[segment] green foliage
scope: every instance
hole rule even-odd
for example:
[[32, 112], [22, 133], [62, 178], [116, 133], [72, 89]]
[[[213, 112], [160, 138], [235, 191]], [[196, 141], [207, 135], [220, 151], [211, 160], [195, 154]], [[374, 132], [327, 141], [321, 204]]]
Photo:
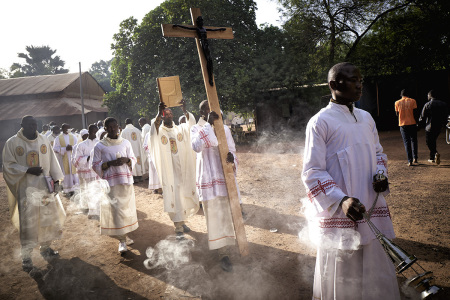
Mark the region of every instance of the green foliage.
[[328, 68], [335, 63], [344, 60], [349, 60], [361, 40], [377, 22], [389, 13], [410, 5], [411, 0], [367, 0], [363, 1], [347, 0], [334, 1], [312, 0], [279, 0], [285, 10], [284, 16], [288, 19], [284, 27], [288, 35], [293, 38], [293, 47], [310, 57], [310, 64], [308, 77], [315, 81], [321, 78], [325, 78]]
[[9, 77], [8, 74], [7, 70], [6, 70], [2, 68], [0, 68], [0, 79], [7, 79]]
[[361, 43], [355, 54], [355, 61], [364, 67], [364, 74], [369, 75], [385, 75], [433, 70], [448, 69], [450, 65], [450, 46], [449, 42], [450, 32], [450, 27], [445, 25], [450, 18], [450, 1], [423, 0], [405, 9], [397, 12], [384, 19], [375, 26], [372, 32]]
[[197, 50], [194, 39], [190, 38], [163, 38], [161, 31], [161, 23], [180, 24], [192, 24], [189, 7], [200, 7], [205, 21], [205, 26], [232, 27], [235, 34], [234, 40], [209, 40], [214, 67], [214, 71], [220, 103], [224, 110], [238, 110], [253, 102], [253, 90], [249, 73], [252, 68], [252, 58], [255, 51], [255, 37], [257, 30], [255, 19], [255, 10], [256, 6], [253, 0], [170, 0], [163, 3], [145, 16], [140, 25], [135, 18], [129, 18], [121, 23], [119, 33], [114, 35], [114, 42], [112, 46], [115, 58], [112, 64], [112, 72], [111, 83], [116, 90], [106, 96], [105, 102], [113, 115], [118, 114], [127, 109], [129, 113], [141, 116], [152, 117], [156, 116], [159, 99], [156, 84], [156, 78], [161, 77], [179, 75], [183, 94], [188, 104], [188, 109], [192, 111], [198, 111], [198, 104], [206, 97]]
[[47, 75], [67, 73], [70, 71], [68, 69], [64, 69], [65, 62], [58, 56], [53, 57], [57, 50], [53, 50], [48, 46], [26, 46], [26, 51], [29, 53], [18, 53], [18, 57], [26, 60], [26, 64], [14, 63], [10, 68], [11, 73], [10, 74], [11, 78], [28, 76]]
[[91, 68], [89, 69], [89, 73], [95, 78], [100, 85], [105, 91], [107, 93], [108, 93], [114, 90], [111, 85], [111, 65], [112, 59], [108, 61], [101, 60], [92, 64]]

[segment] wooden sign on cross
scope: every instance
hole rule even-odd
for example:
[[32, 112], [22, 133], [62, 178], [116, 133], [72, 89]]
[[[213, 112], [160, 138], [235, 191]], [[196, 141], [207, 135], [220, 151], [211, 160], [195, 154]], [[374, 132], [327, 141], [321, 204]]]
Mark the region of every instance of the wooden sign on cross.
[[[202, 15], [199, 8], [190, 8], [193, 25], [174, 26], [173, 24], [162, 24], [163, 37], [189, 37], [196, 38], [196, 42], [201, 65], [202, 72], [210, 110], [217, 112], [220, 118], [213, 123], [219, 144], [219, 151], [229, 198], [231, 211], [238, 245], [241, 256], [245, 256], [249, 253], [245, 230], [237, 190], [234, 172], [232, 166], [226, 163], [226, 158], [229, 151], [226, 139], [223, 123], [220, 112], [220, 108], [216, 89], [215, 87], [213, 73], [208, 71], [210, 64], [205, 54], [209, 54], [209, 49], [204, 50], [204, 39], [202, 45], [197, 30], [197, 18]], [[207, 38], [226, 39], [233, 39], [233, 33], [231, 28], [207, 27], [207, 26], [201, 28], [207, 30]], [[191, 27], [192, 30], [186, 29]]]

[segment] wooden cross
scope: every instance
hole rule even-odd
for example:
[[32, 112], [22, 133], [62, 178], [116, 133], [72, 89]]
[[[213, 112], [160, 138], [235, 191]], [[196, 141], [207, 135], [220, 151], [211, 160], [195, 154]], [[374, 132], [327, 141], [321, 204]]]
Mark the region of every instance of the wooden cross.
[[[226, 163], [226, 158], [229, 151], [222, 119], [220, 112], [220, 108], [215, 84], [208, 83], [210, 79], [214, 82], [214, 78], [209, 78], [207, 67], [207, 61], [199, 39], [195, 30], [188, 30], [178, 27], [174, 27], [173, 24], [162, 24], [163, 37], [189, 37], [196, 38], [196, 42], [201, 65], [202, 72], [209, 105], [211, 111], [215, 111], [221, 117], [213, 123], [219, 144], [219, 151], [229, 198], [231, 211], [238, 245], [241, 256], [249, 254], [248, 247], [239, 200], [237, 190], [234, 172], [232, 166]], [[207, 38], [226, 39], [233, 39], [233, 33], [231, 28], [222, 29], [218, 27], [210, 27], [206, 26], [204, 28], [218, 31], [207, 31]], [[197, 17], [201, 16], [200, 8], [190, 8], [193, 25], [182, 25], [186, 27], [196, 28], [196, 23]]]

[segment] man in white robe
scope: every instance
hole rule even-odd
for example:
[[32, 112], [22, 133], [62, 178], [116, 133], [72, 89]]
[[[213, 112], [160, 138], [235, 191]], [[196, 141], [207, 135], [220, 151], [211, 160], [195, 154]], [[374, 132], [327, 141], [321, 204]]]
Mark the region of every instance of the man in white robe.
[[20, 123], [22, 127], [17, 134], [7, 140], [3, 149], [3, 174], [7, 187], [8, 198], [11, 220], [14, 226], [19, 230], [21, 246], [22, 266], [25, 271], [30, 272], [33, 267], [31, 257], [32, 249], [40, 244], [40, 254], [47, 260], [58, 257], [58, 252], [51, 249], [50, 246], [52, 241], [60, 238], [65, 218], [65, 212], [59, 197], [50, 191], [47, 183], [55, 182], [54, 189], [59, 190], [59, 184], [64, 178], [56, 157], [47, 138], [38, 133], [36, 120], [31, 116], [25, 116]]
[[134, 243], [130, 238], [127, 243], [127, 233], [131, 232], [137, 229], [138, 225], [132, 169], [136, 162], [132, 147], [129, 141], [121, 137], [118, 133], [119, 126], [115, 119], [110, 117], [104, 120], [104, 125], [106, 129], [107, 135], [94, 146], [93, 152], [93, 156], [90, 160], [92, 169], [104, 180], [108, 181], [109, 191], [107, 192], [109, 199], [101, 202], [100, 209], [100, 220], [101, 234], [111, 236], [119, 240], [119, 253], [123, 253], [127, 251], [127, 245]]
[[164, 211], [168, 213], [171, 219], [174, 223], [176, 233], [178, 238], [182, 239], [185, 231], [189, 233], [190, 229], [185, 223], [186, 219], [196, 213], [199, 208], [198, 197], [195, 180], [195, 154], [191, 148], [190, 137], [190, 128], [195, 124], [195, 120], [194, 116], [186, 111], [184, 99], [182, 102], [182, 109], [189, 122], [178, 126], [173, 121], [173, 113], [169, 108], [165, 109], [165, 105], [162, 101], [159, 106], [159, 112], [154, 122], [152, 122], [150, 133], [150, 150], [151, 158], [155, 165], [159, 179], [162, 185], [164, 202]]
[[88, 216], [91, 217], [100, 215], [100, 196], [89, 189], [89, 184], [99, 179], [98, 174], [90, 168], [89, 163], [91, 152], [98, 141], [96, 137], [96, 132], [99, 130], [95, 124], [90, 124], [89, 130], [83, 129], [80, 133], [84, 141], [76, 145], [76, 149], [74, 150], [73, 163], [77, 170], [79, 176], [80, 186], [79, 201], [80, 209], [88, 209]]
[[[197, 124], [191, 128], [191, 141], [193, 150], [197, 153], [197, 163], [196, 174], [199, 199], [202, 203], [207, 225], [209, 250], [218, 249], [219, 257], [222, 269], [228, 272], [232, 270], [232, 264], [229, 258], [229, 247], [235, 245], [235, 234], [228, 195], [221, 161], [218, 146], [218, 141], [213, 128], [214, 122], [220, 117], [214, 112], [210, 112], [208, 101], [204, 100], [200, 104], [199, 108], [201, 116]], [[224, 125], [225, 133], [229, 150], [227, 157], [227, 162], [237, 166], [237, 161], [235, 144], [228, 126]]]
[[47, 134], [49, 131], [49, 126], [48, 124], [44, 124], [42, 127], [42, 132], [40, 134], [44, 136], [47, 136]]
[[357, 67], [349, 63], [340, 63], [331, 68], [328, 74], [328, 81], [332, 96], [331, 102], [311, 119], [307, 124], [302, 177], [310, 201], [308, 217], [310, 221], [310, 229], [315, 233], [311, 237], [317, 237], [318, 247], [313, 292], [313, 299], [400, 299], [394, 266], [365, 220], [363, 213], [368, 213], [372, 222], [387, 238], [395, 238], [389, 210], [384, 197], [389, 191], [387, 181], [373, 182], [373, 176], [382, 172], [387, 178], [387, 158], [380, 143], [375, 123], [370, 114], [353, 106], [353, 102], [358, 101], [362, 91], [361, 75]]
[[55, 139], [59, 136], [61, 131], [59, 127], [54, 125], [50, 131], [50, 135], [47, 135], [47, 137], [51, 145], [52, 149], [53, 149]]
[[69, 124], [62, 124], [62, 133], [56, 138], [54, 142], [53, 149], [56, 154], [62, 170], [64, 174], [64, 182], [63, 180], [64, 193], [69, 197], [73, 196], [74, 192], [78, 187], [79, 181], [78, 176], [76, 170], [72, 165], [73, 146], [77, 144], [77, 138], [73, 134], [69, 132], [70, 126]]
[[158, 174], [156, 170], [155, 166], [151, 158], [150, 151], [150, 132], [148, 132], [145, 137], [144, 140], [144, 145], [143, 143], [144, 150], [147, 154], [148, 160], [147, 158], [148, 164], [148, 171], [149, 179], [148, 177], [149, 183], [148, 188], [152, 190], [156, 194], [162, 194], [162, 187], [159, 180]]
[[106, 134], [105, 129], [105, 128], [102, 121], [99, 120], [97, 123], [98, 130], [96, 134], [97, 139], [100, 140], [104, 137], [103, 136], [101, 136]]
[[121, 137], [128, 140], [133, 148], [133, 152], [135, 155], [137, 162], [133, 168], [132, 173], [133, 171], [134, 181], [137, 182], [142, 182], [143, 180], [142, 176], [145, 174], [145, 167], [146, 155], [142, 144], [142, 140], [141, 131], [133, 125], [131, 119], [127, 118], [125, 121], [126, 125], [124, 129], [123, 129], [121, 133]]
[[[144, 151], [144, 152], [148, 154], [146, 150], [145, 152], [145, 145], [144, 147], [145, 139], [146, 135], [150, 132], [151, 127], [146, 118], [142, 117], [138, 121], [142, 131], [141, 135], [142, 139], [142, 143]], [[145, 167], [144, 172], [145, 173], [149, 172], [149, 162], [148, 160], [149, 156], [147, 155], [145, 155], [144, 166]]]

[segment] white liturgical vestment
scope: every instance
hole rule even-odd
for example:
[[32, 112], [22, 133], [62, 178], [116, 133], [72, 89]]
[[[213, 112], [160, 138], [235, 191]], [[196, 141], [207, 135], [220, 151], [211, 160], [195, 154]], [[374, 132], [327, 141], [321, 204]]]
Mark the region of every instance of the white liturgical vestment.
[[168, 212], [173, 222], [178, 222], [185, 221], [188, 217], [193, 215], [198, 211], [199, 207], [198, 197], [195, 180], [195, 154], [191, 147], [190, 138], [190, 129], [195, 123], [195, 119], [193, 115], [189, 113], [189, 121], [180, 125], [173, 124], [172, 128], [167, 127], [162, 123], [157, 131], [154, 121], [152, 123], [150, 133], [150, 153], [152, 161], [154, 162], [163, 191], [164, 205], [164, 211]]

